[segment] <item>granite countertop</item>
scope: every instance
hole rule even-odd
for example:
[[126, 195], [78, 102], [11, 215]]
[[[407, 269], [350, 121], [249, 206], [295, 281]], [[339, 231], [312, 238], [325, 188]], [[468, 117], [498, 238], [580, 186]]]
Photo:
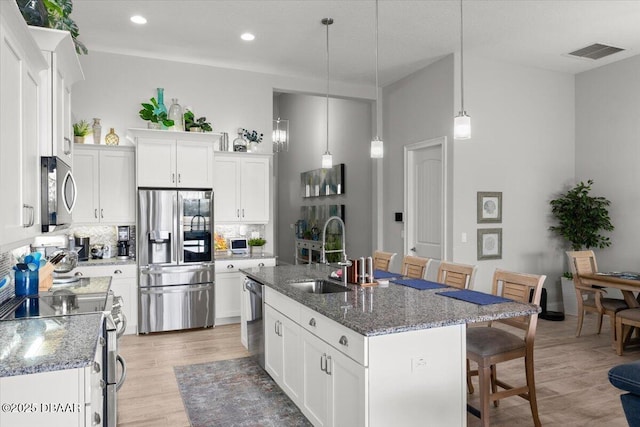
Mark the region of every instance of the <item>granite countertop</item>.
[[461, 324], [480, 322], [532, 314], [540, 312], [540, 307], [530, 304], [511, 302], [482, 306], [435, 294], [445, 289], [427, 290], [419, 290], [391, 283], [386, 287], [379, 286], [365, 287], [349, 285], [351, 291], [342, 293], [324, 294], [312, 294], [301, 291], [286, 284], [295, 282], [327, 277], [335, 268], [317, 264], [252, 268], [240, 270], [246, 275], [341, 324], [365, 336], [372, 336]]
[[0, 352], [0, 377], [4, 377], [86, 367], [91, 365], [94, 361], [98, 339], [102, 325], [102, 313], [91, 313], [78, 315], [50, 317], [44, 318], [24, 319], [0, 322], [0, 341], [2, 345]]
[[76, 294], [106, 294], [110, 289], [112, 277], [110, 276], [104, 276], [100, 277], [81, 277], [79, 281], [68, 283], [54, 283], [48, 292], [52, 292], [59, 289], [66, 289]]
[[120, 259], [116, 257], [111, 258], [95, 259], [91, 259], [84, 261], [78, 261], [78, 267], [89, 266], [95, 266], [116, 265], [127, 265], [129, 264], [136, 265], [136, 259], [132, 258]]

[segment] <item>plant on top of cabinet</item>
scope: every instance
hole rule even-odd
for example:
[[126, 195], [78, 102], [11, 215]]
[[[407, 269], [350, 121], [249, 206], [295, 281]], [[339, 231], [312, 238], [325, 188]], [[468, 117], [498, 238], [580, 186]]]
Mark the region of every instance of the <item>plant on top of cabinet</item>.
[[[166, 127], [170, 127], [174, 125], [174, 121], [169, 119], [166, 112], [158, 112], [159, 104], [153, 96], [150, 100], [150, 103], [141, 103], [143, 108], [139, 111], [140, 117], [144, 120], [149, 121], [150, 123], [150, 128], [154, 128], [159, 129], [163, 126]], [[155, 126], [151, 124], [152, 122]]]
[[84, 120], [80, 120], [79, 122], [73, 124], [74, 138], [74, 143], [83, 143], [86, 136], [92, 134], [92, 129], [89, 123]]
[[266, 240], [263, 238], [257, 237], [259, 238], [252, 238], [248, 240], [248, 245], [251, 246], [262, 246], [266, 244]]
[[196, 120], [193, 111], [187, 110], [184, 114], [185, 127], [185, 131], [198, 132], [202, 131], [205, 132], [211, 132], [213, 129], [210, 122], [207, 122], [204, 116], [197, 119]]
[[246, 129], [242, 128], [243, 134], [243, 136], [247, 141], [252, 142], [257, 144], [261, 142], [262, 142], [263, 137], [262, 133], [258, 134], [255, 130], [250, 131]]
[[16, 0], [25, 21], [28, 25], [32, 25], [60, 30], [68, 31], [70, 34], [74, 43], [77, 54], [87, 54], [88, 50], [84, 44], [78, 40], [79, 33], [79, 29], [76, 23], [70, 16], [72, 12], [73, 8], [72, 0]]

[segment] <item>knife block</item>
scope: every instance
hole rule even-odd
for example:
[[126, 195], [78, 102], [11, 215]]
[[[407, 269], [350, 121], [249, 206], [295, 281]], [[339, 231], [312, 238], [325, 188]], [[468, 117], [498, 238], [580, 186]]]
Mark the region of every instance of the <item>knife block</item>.
[[53, 275], [54, 267], [51, 263], [47, 261], [45, 265], [39, 269], [38, 274], [39, 272], [39, 276], [38, 291], [48, 291], [52, 287], [53, 281]]

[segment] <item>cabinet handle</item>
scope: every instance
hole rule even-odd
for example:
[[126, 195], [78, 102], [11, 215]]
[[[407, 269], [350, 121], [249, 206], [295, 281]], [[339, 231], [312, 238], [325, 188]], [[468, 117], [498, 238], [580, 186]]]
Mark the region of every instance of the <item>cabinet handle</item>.
[[71, 141], [68, 137], [64, 137], [64, 141], [65, 143], [63, 149], [64, 154], [66, 155], [70, 155], [71, 153]]
[[243, 207], [242, 212], [242, 216], [244, 219], [245, 215], [245, 211]]
[[279, 336], [278, 329], [278, 321], [275, 321], [274, 324], [274, 330], [275, 334]]
[[309, 321], [309, 325], [313, 327], [316, 327], [316, 322], [315, 318], [311, 318]]
[[282, 336], [282, 322], [278, 321], [278, 334], [281, 338]]
[[348, 346], [348, 341], [347, 337], [343, 335], [344, 336], [341, 336], [339, 340], [339, 344], [343, 345], [344, 346]]
[[95, 412], [97, 413], [94, 413], [93, 422], [92, 420], [92, 425], [99, 426], [97, 425], [101, 425], [102, 421], [99, 413]]
[[101, 368], [100, 363], [96, 362], [94, 362], [93, 371], [95, 373], [99, 373], [101, 372]]
[[77, 272], [76, 271], [75, 276], [83, 276], [83, 273], [81, 272]]
[[118, 269], [114, 271], [114, 274], [122, 274], [122, 271], [119, 269]]
[[30, 206], [31, 216], [30, 225], [29, 225], [30, 227], [34, 225], [35, 221], [35, 208], [32, 206]]
[[233, 269], [234, 267], [234, 265], [232, 264], [228, 264], [226, 268], [229, 269]]
[[101, 209], [101, 218], [104, 218], [104, 209]]
[[326, 372], [327, 363], [326, 354], [324, 352], [320, 359], [320, 369], [325, 372]]
[[237, 216], [239, 219], [240, 215], [240, 211], [241, 210], [237, 209]]
[[98, 342], [100, 346], [104, 346], [106, 342], [104, 338], [105, 337], [99, 337], [99, 338]]
[[331, 361], [332, 360], [331, 356], [327, 356], [326, 359], [326, 366], [325, 371], [328, 375], [332, 375], [331, 364], [332, 364]]
[[34, 211], [32, 206], [25, 204], [23, 204], [23, 209], [26, 209], [30, 211], [29, 220], [25, 223], [24, 221], [23, 224], [23, 228], [28, 228], [32, 226], [34, 221]]
[[181, 175], [179, 172], [178, 177], [178, 183], [181, 183]]
[[95, 209], [94, 210], [94, 216], [97, 220], [98, 216], [98, 212], [97, 208]]
[[172, 173], [171, 176], [171, 182], [174, 183], [175, 183], [175, 173]]

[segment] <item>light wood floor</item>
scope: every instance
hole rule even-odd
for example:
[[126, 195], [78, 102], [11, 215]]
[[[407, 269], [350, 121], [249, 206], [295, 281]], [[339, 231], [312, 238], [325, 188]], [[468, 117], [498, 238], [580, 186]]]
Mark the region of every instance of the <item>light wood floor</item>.
[[[535, 354], [536, 381], [541, 422], [546, 426], [595, 426], [622, 427], [626, 425], [619, 399], [620, 392], [608, 383], [607, 372], [613, 366], [640, 358], [640, 349], [629, 350], [620, 358], [611, 347], [607, 321], [600, 336], [595, 334], [595, 316], [586, 316], [582, 337], [574, 338], [576, 319], [569, 316], [564, 322], [539, 321]], [[121, 352], [127, 362], [128, 372], [126, 381], [118, 396], [119, 414], [119, 427], [185, 427], [189, 425], [176, 383], [173, 366], [244, 357], [248, 354], [239, 342], [239, 325], [228, 325], [210, 329], [125, 337], [121, 341]], [[491, 409], [492, 426], [533, 426], [528, 402], [517, 397], [502, 400], [499, 407]], [[499, 365], [499, 376], [518, 385], [519, 378], [524, 379], [524, 365], [518, 361]], [[480, 425], [476, 418], [468, 415], [468, 427]], [[469, 394], [469, 403], [474, 404], [478, 396]]]

